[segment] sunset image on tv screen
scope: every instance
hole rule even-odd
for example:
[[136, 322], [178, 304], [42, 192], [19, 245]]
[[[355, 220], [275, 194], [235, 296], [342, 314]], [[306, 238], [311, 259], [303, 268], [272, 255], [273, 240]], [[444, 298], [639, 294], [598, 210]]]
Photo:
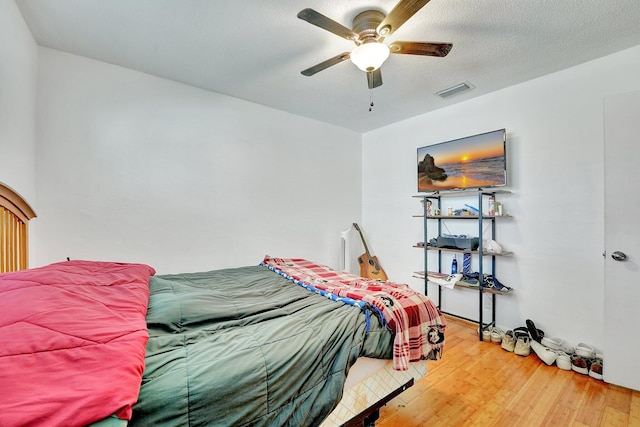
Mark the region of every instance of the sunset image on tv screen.
[[423, 147], [418, 149], [418, 191], [428, 191], [492, 187], [506, 185], [505, 129], [495, 131]]

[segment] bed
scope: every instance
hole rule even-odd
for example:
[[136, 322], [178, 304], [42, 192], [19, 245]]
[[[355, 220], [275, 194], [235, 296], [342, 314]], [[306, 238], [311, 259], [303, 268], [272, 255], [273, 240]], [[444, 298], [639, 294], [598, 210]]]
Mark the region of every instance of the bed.
[[[0, 401], [0, 426], [24, 425], [105, 426], [285, 425], [296, 426], [361, 425], [375, 419], [377, 408], [426, 373], [426, 360], [440, 358], [444, 344], [445, 321], [431, 301], [403, 285], [366, 280], [306, 261], [265, 257], [260, 265], [187, 274], [157, 275], [152, 267], [140, 264], [81, 261], [71, 261], [0, 275], [0, 334], [4, 342], [0, 349], [0, 388], [13, 391]], [[408, 310], [400, 308], [408, 302]]]

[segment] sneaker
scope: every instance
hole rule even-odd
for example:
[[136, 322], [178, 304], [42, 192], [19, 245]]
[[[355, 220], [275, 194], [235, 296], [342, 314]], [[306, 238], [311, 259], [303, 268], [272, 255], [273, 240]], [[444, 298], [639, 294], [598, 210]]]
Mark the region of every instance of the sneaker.
[[509, 352], [513, 352], [515, 347], [515, 338], [514, 333], [512, 330], [508, 330], [504, 335], [502, 339], [501, 346], [503, 349]]
[[556, 364], [559, 369], [570, 371], [572, 368], [571, 358], [567, 353], [563, 352], [559, 354], [556, 360]]
[[603, 362], [602, 355], [597, 355], [592, 361], [591, 359], [591, 363], [588, 374], [591, 377], [599, 380], [603, 380]]
[[530, 345], [536, 354], [544, 363], [548, 365], [552, 365], [556, 360], [558, 356], [554, 351], [544, 346], [540, 343], [534, 340], [532, 340]]
[[571, 358], [572, 362], [572, 367], [571, 365], [572, 370], [579, 373], [584, 375], [588, 375], [589, 371], [589, 368], [588, 359], [583, 358], [582, 356], [578, 354], [574, 354]]
[[521, 335], [517, 337], [514, 349], [514, 353], [520, 356], [525, 356], [523, 357], [529, 356], [531, 347], [530, 346], [530, 338], [527, 336]]
[[501, 329], [497, 328], [493, 328], [491, 332], [490, 339], [492, 343], [501, 344], [504, 336], [505, 334]]
[[594, 348], [588, 344], [580, 343], [575, 347], [575, 353], [583, 357], [584, 358], [591, 359], [596, 357], [596, 353]]
[[489, 326], [482, 329], [482, 340], [486, 342], [490, 342], [491, 340], [492, 329], [494, 329], [490, 326]]
[[497, 290], [501, 292], [508, 292], [512, 290], [513, 289], [509, 287], [504, 285], [497, 280], [494, 276], [490, 275], [483, 275], [483, 283], [482, 285], [483, 287]]

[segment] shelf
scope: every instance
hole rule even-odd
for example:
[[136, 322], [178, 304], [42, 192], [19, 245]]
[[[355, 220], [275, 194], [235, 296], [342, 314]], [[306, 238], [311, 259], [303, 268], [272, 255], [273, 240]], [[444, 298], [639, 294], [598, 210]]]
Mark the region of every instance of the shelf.
[[[454, 288], [469, 289], [476, 291], [480, 290], [478, 284], [471, 284], [467, 282], [463, 281], [459, 281], [454, 284]], [[487, 288], [482, 287], [482, 293], [501, 295], [509, 294], [514, 290], [512, 289], [505, 291], [500, 291], [495, 289]], [[414, 272], [413, 277], [420, 279], [424, 279], [424, 272]], [[435, 285], [449, 289], [449, 287], [433, 281], [427, 280], [427, 283], [431, 285]]]
[[471, 196], [481, 194], [487, 195], [496, 194], [511, 194], [511, 191], [507, 190], [493, 189], [479, 189], [475, 190], [445, 190], [433, 192], [425, 192], [425, 193], [412, 196], [412, 197], [417, 198], [435, 198], [455, 196]]
[[[457, 253], [468, 253], [472, 254], [479, 255], [479, 250], [470, 251], [462, 249], [455, 249], [442, 247], [442, 248], [427, 246], [415, 245], [412, 247], [420, 249], [425, 249], [429, 251], [443, 251]], [[483, 252], [483, 256], [512, 256], [515, 254], [510, 251], [504, 251], [500, 253]]]
[[[427, 217], [427, 219], [472, 219], [477, 220], [481, 217], [477, 215], [446, 215], [436, 216], [432, 215]], [[510, 218], [514, 218], [510, 215], [482, 215], [482, 219]], [[418, 218], [424, 218], [424, 215], [413, 215], [413, 217]]]

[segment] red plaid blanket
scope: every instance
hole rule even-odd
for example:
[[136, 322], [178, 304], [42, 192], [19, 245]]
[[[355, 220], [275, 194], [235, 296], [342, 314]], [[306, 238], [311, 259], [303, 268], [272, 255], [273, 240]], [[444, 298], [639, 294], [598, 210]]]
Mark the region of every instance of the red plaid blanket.
[[313, 287], [344, 297], [365, 301], [380, 311], [391, 330], [395, 332], [394, 349], [393, 354], [394, 370], [407, 370], [409, 362], [427, 359], [435, 360], [441, 356], [444, 343], [444, 333], [447, 322], [430, 298], [411, 289], [408, 285], [367, 279], [348, 273], [333, 270], [326, 266], [316, 264], [304, 259], [291, 259], [273, 258], [266, 256], [263, 265], [269, 266]]

